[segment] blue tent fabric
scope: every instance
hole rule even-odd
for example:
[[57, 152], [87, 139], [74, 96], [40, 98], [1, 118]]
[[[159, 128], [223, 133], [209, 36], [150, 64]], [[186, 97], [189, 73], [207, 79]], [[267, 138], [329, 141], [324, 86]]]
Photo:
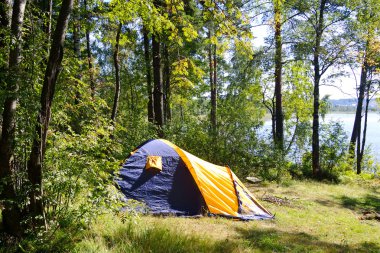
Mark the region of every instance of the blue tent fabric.
[[[149, 140], [140, 145], [128, 158], [119, 172], [116, 182], [126, 199], [133, 199], [145, 203], [151, 214], [167, 214], [185, 216], [196, 216], [201, 214], [208, 209], [204, 199], [191, 173], [182, 159], [175, 149], [163, 141], [159, 140]], [[236, 181], [232, 178], [238, 201], [238, 216], [222, 215], [226, 217], [237, 218], [244, 220], [251, 220], [270, 219], [274, 217], [267, 211], [260, 213], [242, 213], [240, 196], [236, 189]], [[146, 169], [147, 156], [161, 156], [162, 160], [162, 171], [154, 169]], [[255, 202], [239, 183], [242, 193]]]
[[[127, 199], [134, 199], [145, 203], [153, 214], [170, 214], [191, 216], [200, 214], [205, 204], [202, 196], [193, 178], [184, 163], [175, 150], [166, 144], [157, 140], [147, 142], [132, 155], [126, 161], [119, 173], [119, 178], [116, 182]], [[145, 169], [147, 155], [162, 156], [162, 171]]]

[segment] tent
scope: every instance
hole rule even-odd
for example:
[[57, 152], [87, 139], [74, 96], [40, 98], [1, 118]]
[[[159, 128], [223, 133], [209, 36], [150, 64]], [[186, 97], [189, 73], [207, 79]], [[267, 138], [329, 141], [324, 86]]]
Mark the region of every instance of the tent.
[[120, 170], [117, 183], [127, 199], [132, 199], [144, 202], [152, 214], [168, 214], [190, 216], [205, 214], [217, 215], [246, 220], [257, 219], [270, 219], [274, 216], [262, 206], [231, 170], [228, 166], [219, 166], [205, 161], [185, 151], [165, 139], [156, 139], [145, 142], [133, 151]]

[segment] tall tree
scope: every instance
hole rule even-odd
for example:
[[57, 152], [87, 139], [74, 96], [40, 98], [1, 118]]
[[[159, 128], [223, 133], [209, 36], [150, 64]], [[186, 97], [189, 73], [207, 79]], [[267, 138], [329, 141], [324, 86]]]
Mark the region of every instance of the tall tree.
[[313, 173], [315, 176], [319, 176], [321, 172], [320, 163], [320, 157], [319, 134], [319, 126], [320, 92], [319, 87], [320, 89], [321, 74], [320, 58], [321, 50], [321, 43], [325, 19], [324, 13], [326, 8], [326, 4], [327, 0], [321, 0], [319, 6], [318, 15], [316, 15], [315, 32], [315, 43], [313, 47], [314, 54], [312, 63], [314, 67], [314, 76], [313, 105], [313, 117], [312, 130], [313, 128], [312, 137], [312, 163]]
[[[363, 0], [363, 7], [358, 10], [355, 22], [355, 34], [357, 38], [358, 50], [358, 57], [361, 61], [360, 65], [361, 69], [360, 84], [359, 82], [357, 104], [354, 123], [349, 146], [349, 153], [353, 159], [355, 155], [355, 144], [356, 146], [356, 168], [357, 174], [361, 174], [361, 166], [365, 143], [366, 125], [363, 131], [363, 135], [361, 135], [362, 115], [365, 97], [367, 92], [367, 100], [370, 98], [371, 82], [368, 78], [376, 68], [376, 48], [373, 47], [379, 32], [378, 27], [380, 23], [380, 17], [379, 13], [380, 3], [378, 0], [369, 1]], [[368, 109], [366, 103], [365, 117], [367, 117]]]
[[275, 142], [277, 147], [281, 150], [283, 150], [284, 134], [284, 121], [282, 101], [282, 34], [281, 36], [282, 28], [282, 10], [283, 0], [273, 0], [274, 8], [274, 17], [275, 39], [275, 60], [274, 58], [275, 66], [275, 92], [274, 90], [275, 98], [275, 122], [276, 120], [275, 127]]
[[35, 129], [35, 134], [29, 159], [27, 168], [28, 174], [28, 178], [32, 186], [29, 196], [30, 198], [29, 210], [34, 221], [34, 223], [38, 223], [37, 216], [44, 217], [42, 194], [42, 165], [45, 156], [47, 135], [49, 125], [51, 116], [51, 108], [54, 96], [56, 83], [61, 69], [61, 64], [63, 57], [64, 43], [69, 17], [73, 8], [73, 0], [63, 0], [60, 10], [54, 34], [48, 61], [44, 77], [43, 85], [41, 93], [40, 103], [41, 107], [38, 114]]
[[[81, 60], [81, 54], [80, 35], [81, 31], [80, 20], [80, 7], [79, 0], [75, 0], [75, 6], [73, 10], [73, 46], [74, 54], [78, 62], [82, 61]], [[79, 70], [75, 77], [78, 81], [77, 80], [77, 85], [79, 86], [81, 81], [82, 81], [81, 64], [80, 65]], [[81, 96], [79, 91], [79, 87], [78, 87], [78, 91], [76, 93], [75, 99], [75, 103], [78, 104]], [[79, 132], [79, 127], [77, 126], [77, 122], [75, 122], [73, 127], [76, 132]]]
[[153, 101], [154, 101], [153, 97], [152, 82], [151, 67], [150, 46], [150, 41], [148, 35], [148, 31], [147, 31], [144, 26], [142, 33], [143, 32], [144, 53], [145, 66], [148, 95], [148, 106], [147, 104], [148, 112], [148, 118], [149, 122], [154, 122], [154, 105]]
[[312, 138], [312, 163], [313, 175], [317, 177], [321, 176], [319, 135], [320, 125], [319, 119], [320, 113], [320, 87], [322, 78], [331, 67], [345, 63], [345, 58], [344, 53], [352, 44], [352, 38], [346, 33], [344, 33], [344, 29], [338, 30], [337, 27], [344, 27], [347, 19], [351, 16], [352, 10], [347, 8], [342, 8], [347, 2], [337, 2], [329, 0], [319, 0], [310, 2], [301, 2], [294, 7], [300, 14], [297, 18], [297, 26], [293, 35], [294, 39], [297, 40], [297, 45], [294, 45], [296, 57], [304, 56], [311, 61], [313, 68], [313, 107]]
[[1, 52], [0, 57], [4, 59], [1, 64], [0, 67], [0, 87], [5, 87], [5, 82], [7, 73], [9, 52], [7, 50], [7, 31], [9, 30], [10, 20], [10, 13], [11, 5], [10, 0], [0, 0], [0, 54]]
[[[86, 45], [87, 60], [89, 73], [90, 77], [90, 83], [91, 93], [91, 97], [94, 98], [95, 94], [95, 89], [96, 89], [95, 85], [94, 74], [93, 60], [91, 48], [90, 33], [90, 26], [91, 25], [87, 24], [85, 29]], [[91, 19], [88, 8], [87, 0], [83, 0], [85, 1], [83, 2], [86, 13], [86, 21], [89, 23]]]
[[[361, 162], [360, 153], [361, 147], [360, 149], [361, 143], [361, 134], [362, 116], [363, 104], [365, 96], [365, 92], [367, 85], [367, 79], [368, 61], [367, 52], [365, 52], [365, 57], [364, 55], [363, 63], [361, 69], [361, 76], [360, 80], [358, 98], [356, 111], [352, 134], [351, 137], [349, 150], [350, 154], [354, 154], [353, 149], [355, 148], [355, 144], [356, 142], [357, 152], [357, 174], [361, 174]], [[368, 48], [368, 41], [366, 44], [366, 48]]]
[[217, 130], [217, 85], [216, 81], [217, 75], [216, 48], [216, 44], [211, 43], [212, 35], [211, 30], [209, 27], [208, 36], [210, 43], [208, 47], [209, 69], [210, 94], [211, 98], [211, 106], [210, 115], [211, 129], [212, 135], [216, 136]]
[[160, 43], [158, 35], [154, 34], [152, 37], [152, 43], [153, 65], [153, 70], [154, 90], [153, 94], [154, 98], [154, 109], [155, 123], [158, 127], [158, 133], [160, 137], [163, 137], [163, 132], [162, 130], [164, 122], [163, 107], [163, 90], [162, 75], [161, 62]]
[[171, 73], [170, 68], [170, 63], [168, 46], [168, 42], [165, 42], [163, 46], [164, 66], [164, 71], [163, 75], [164, 83], [164, 119], [166, 123], [170, 121], [171, 119], [171, 106], [170, 102], [171, 96], [170, 77]]
[[119, 23], [116, 36], [116, 40], [115, 47], [113, 55], [114, 64], [115, 72], [115, 89], [113, 105], [111, 117], [112, 123], [115, 124], [116, 122], [116, 118], [119, 101], [121, 85], [120, 87], [120, 61], [119, 57], [120, 45], [120, 37], [121, 33], [122, 25], [123, 24]]
[[[3, 183], [3, 189], [1, 193], [1, 199], [4, 205], [2, 216], [4, 228], [8, 233], [15, 235], [20, 236], [22, 232], [21, 221], [21, 211], [16, 200], [16, 195], [14, 183], [12, 178], [12, 174], [15, 151], [16, 110], [17, 106], [17, 96], [19, 88], [20, 77], [21, 71], [20, 67], [22, 46], [22, 29], [26, 4], [27, 0], [15, 0], [13, 4], [13, 10], [11, 24], [11, 42], [9, 56], [7, 87], [7, 96], [4, 103], [3, 110], [3, 116], [1, 137], [0, 144], [0, 179]], [[3, 29], [7, 29], [9, 21], [7, 14], [10, 2], [3, 1], [0, 8], [3, 15], [6, 15], [1, 18], [1, 24]]]

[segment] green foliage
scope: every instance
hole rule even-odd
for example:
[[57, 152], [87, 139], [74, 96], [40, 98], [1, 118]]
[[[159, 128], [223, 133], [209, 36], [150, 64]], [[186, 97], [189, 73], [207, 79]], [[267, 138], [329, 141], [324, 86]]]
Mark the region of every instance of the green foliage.
[[[268, 181], [281, 182], [291, 187], [290, 178], [311, 178], [311, 158], [310, 149], [313, 85], [311, 60], [313, 55], [313, 18], [307, 19], [308, 15], [317, 15], [311, 10], [317, 7], [317, 1], [305, 2], [274, 0], [264, 7], [253, 2], [231, 1], [161, 1], [139, 0], [115, 1], [88, 1], [87, 6], [77, 2], [64, 49], [64, 60], [54, 96], [47, 148], [43, 163], [43, 196], [47, 228], [37, 229], [16, 247], [21, 252], [58, 252], [73, 251], [73, 243], [85, 235], [89, 240], [76, 246], [75, 251], [125, 251], [220, 252], [231, 249], [239, 244], [227, 244], [210, 243], [197, 236], [173, 236], [177, 233], [164, 226], [155, 228], [144, 225], [134, 211], [135, 203], [129, 203], [130, 211], [118, 215], [121, 221], [112, 231], [112, 220], [105, 221], [108, 225], [100, 236], [91, 232], [93, 222], [102, 214], [119, 210], [121, 197], [114, 185], [114, 177], [124, 160], [134, 148], [144, 141], [157, 137], [157, 127], [147, 119], [148, 93], [142, 31], [146, 29], [149, 39], [154, 34], [169, 53], [167, 61], [170, 76], [164, 76], [170, 83], [170, 92], [164, 91], [165, 101], [171, 108], [171, 115], [163, 129], [165, 138], [203, 159], [222, 165], [228, 165], [240, 176], [256, 175]], [[17, 199], [21, 207], [27, 207], [29, 187], [27, 183], [26, 168], [32, 142], [49, 44], [44, 26], [49, 20], [47, 13], [34, 3], [28, 5], [24, 29], [22, 58], [19, 73], [6, 69], [9, 51], [9, 29], [0, 28], [0, 37], [8, 44], [0, 49], [0, 109], [8, 94], [5, 88], [16, 76], [19, 82], [14, 162], [14, 179], [16, 183]], [[250, 14], [270, 10], [273, 4], [280, 8], [283, 21], [283, 41], [293, 41], [283, 45], [284, 62], [283, 71], [283, 100], [285, 124], [285, 148], [283, 152], [275, 149], [265, 116], [274, 109], [273, 88], [273, 53], [270, 48], [273, 38], [268, 37], [264, 48], [256, 48], [252, 39]], [[343, 52], [359, 58], [363, 56], [362, 47], [368, 21], [375, 32], [378, 23], [377, 0], [369, 1], [371, 8], [358, 10], [350, 24], [339, 22], [361, 1], [329, 3], [326, 24], [340, 23], [339, 29], [326, 28], [321, 52], [322, 66], [331, 66], [344, 63]], [[347, 137], [338, 123], [322, 125], [320, 137], [322, 177], [330, 181], [357, 182], [362, 183], [379, 175], [379, 167], [367, 150], [363, 163], [365, 174], [356, 177], [351, 170], [355, 162], [347, 156]], [[288, 243], [277, 242], [284, 234], [270, 230], [261, 232], [254, 229], [244, 232], [245, 238], [263, 250], [299, 250]], [[110, 122], [111, 106], [113, 102], [115, 81], [113, 59], [116, 27], [122, 23], [120, 46], [121, 93], [116, 123]], [[209, 84], [210, 64], [208, 56], [210, 45], [216, 45], [217, 105], [217, 133], [212, 132], [210, 126], [210, 89]], [[80, 58], [74, 50], [73, 24], [79, 24]], [[378, 41], [370, 44], [373, 55], [371, 64], [375, 65], [379, 49]], [[320, 101], [322, 117], [330, 109], [326, 98]], [[348, 44], [354, 36], [359, 42], [355, 52], [348, 50]], [[272, 25], [274, 16], [261, 14], [255, 18], [260, 18]], [[313, 237], [300, 236], [303, 243], [300, 249], [308, 250], [314, 246], [303, 248], [305, 242]], [[52, 21], [54, 27], [58, 5], [54, 1]], [[87, 55], [86, 32], [90, 39], [89, 46], [91, 57]], [[345, 30], [343, 24], [352, 27], [356, 35]], [[326, 81], [336, 78], [340, 73], [332, 73]], [[285, 234], [289, 240], [299, 237], [293, 234]], [[89, 61], [94, 65], [90, 70]]]
[[[351, 169], [352, 162], [349, 157], [347, 153], [347, 137], [341, 125], [337, 122], [333, 122], [321, 125], [320, 140], [321, 153], [320, 162], [322, 171], [320, 176], [321, 178], [336, 182], [339, 182], [339, 176], [346, 171]], [[302, 157], [302, 174], [307, 177], [312, 177], [311, 152], [306, 152]]]

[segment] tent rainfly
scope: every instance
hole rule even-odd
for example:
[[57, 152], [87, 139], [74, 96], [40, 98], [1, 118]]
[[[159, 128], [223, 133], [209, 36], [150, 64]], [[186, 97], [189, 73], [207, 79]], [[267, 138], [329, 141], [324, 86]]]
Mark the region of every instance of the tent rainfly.
[[124, 164], [119, 173], [119, 177], [116, 181], [126, 198], [144, 202], [152, 214], [168, 214], [188, 216], [200, 215], [205, 213], [213, 215], [217, 215], [246, 220], [270, 219], [274, 216], [262, 206], [231, 170], [228, 166], [219, 166], [205, 161], [181, 149], [167, 140], [161, 139], [147, 141], [134, 150]]

